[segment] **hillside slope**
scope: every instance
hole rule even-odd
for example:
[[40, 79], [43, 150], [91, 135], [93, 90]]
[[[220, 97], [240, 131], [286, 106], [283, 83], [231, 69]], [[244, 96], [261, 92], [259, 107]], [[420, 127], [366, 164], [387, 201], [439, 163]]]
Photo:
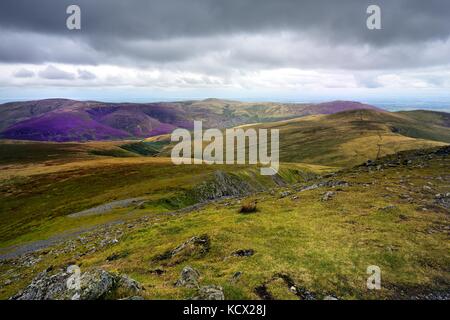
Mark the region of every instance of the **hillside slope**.
[[450, 128], [418, 120], [403, 113], [396, 113], [380, 112], [369, 110], [355, 110], [329, 115], [319, 115], [272, 123], [257, 125], [258, 128], [275, 128], [280, 130], [280, 160], [286, 162], [302, 162], [336, 166], [351, 166], [372, 159], [404, 150], [425, 148], [444, 145], [450, 142]]
[[[450, 142], [450, 128], [446, 122], [438, 119], [445, 118], [449, 114], [441, 113], [427, 112], [428, 117], [436, 121], [423, 121], [421, 117], [414, 113], [395, 113], [372, 110], [353, 110], [327, 115], [315, 115], [281, 121], [245, 125], [244, 129], [253, 128], [279, 129], [280, 142], [280, 161], [285, 162], [317, 164], [336, 167], [350, 167], [364, 162], [368, 160], [405, 150], [427, 148], [446, 145]], [[164, 135], [147, 139], [147, 141], [170, 141], [170, 136]], [[167, 144], [159, 154], [163, 156], [169, 156], [173, 144]]]
[[108, 103], [88, 101], [84, 102], [64, 99], [50, 99], [46, 100], [0, 104], [0, 138], [23, 140], [67, 142], [72, 141], [109, 140], [143, 138], [172, 132], [176, 127], [187, 128], [192, 128], [194, 120], [202, 121], [205, 128], [211, 127], [224, 128], [249, 123], [279, 120], [314, 114], [329, 114], [345, 110], [364, 109], [378, 110], [375, 107], [355, 102], [338, 101], [316, 105], [310, 104], [250, 103], [212, 99], [208, 99], [201, 101], [167, 102], [161, 103]]
[[[132, 294], [147, 299], [190, 299], [199, 293], [195, 286], [175, 285], [186, 267], [197, 269], [196, 285], [219, 289], [226, 299], [281, 299], [312, 300], [333, 297], [339, 299], [448, 299], [450, 295], [448, 226], [449, 222], [449, 147], [439, 149], [406, 152], [379, 159], [375, 163], [346, 170], [327, 177], [317, 177], [243, 197], [224, 199], [184, 212], [155, 212], [155, 207], [134, 205], [135, 209], [124, 209], [103, 215], [121, 217], [118, 223], [104, 225], [77, 233], [41, 248], [2, 260], [0, 264], [0, 298], [5, 299], [15, 295], [28, 286], [27, 292], [37, 295], [37, 284], [46, 292], [46, 282], [37, 280], [55, 275], [53, 283], [58, 280], [69, 264], [79, 265], [83, 274], [100, 270], [108, 273], [126, 275], [138, 281], [140, 289]], [[88, 175], [76, 171], [63, 180], [64, 172], [59, 173], [60, 178], [50, 175], [36, 188], [37, 176], [28, 181], [10, 181], [9, 188], [14, 191], [7, 203], [20, 200], [31, 208], [33, 198], [44, 192], [53, 199], [64, 198], [61, 193], [77, 190], [82, 193], [89, 190], [69, 188], [81, 183], [88, 186], [90, 180], [105, 184], [111, 197], [119, 191], [124, 195], [131, 192], [145, 192], [157, 182], [138, 183], [136, 179], [144, 173], [147, 182], [156, 168], [136, 166], [128, 177], [122, 167], [121, 177], [127, 178], [123, 184], [107, 185], [109, 168], [91, 170]], [[382, 271], [381, 290], [367, 290], [367, 267], [377, 265]], [[162, 186], [167, 186], [171, 176], [187, 180], [189, 172], [162, 171]], [[257, 212], [245, 214], [238, 213], [243, 204], [257, 201]], [[85, 223], [88, 217], [63, 218], [72, 227]], [[45, 222], [50, 227], [59, 227], [63, 220]], [[61, 210], [60, 204], [48, 202], [46, 207]], [[193, 166], [196, 175], [209, 166]], [[33, 227], [30, 231], [45, 234], [46, 229]], [[75, 210], [78, 194], [70, 197]], [[85, 196], [82, 206], [94, 201]], [[45, 210], [32, 210], [37, 214], [45, 214]], [[95, 279], [89, 284], [94, 287], [99, 285]], [[42, 205], [42, 201], [36, 201], [34, 207]], [[127, 298], [119, 295], [111, 298]]]

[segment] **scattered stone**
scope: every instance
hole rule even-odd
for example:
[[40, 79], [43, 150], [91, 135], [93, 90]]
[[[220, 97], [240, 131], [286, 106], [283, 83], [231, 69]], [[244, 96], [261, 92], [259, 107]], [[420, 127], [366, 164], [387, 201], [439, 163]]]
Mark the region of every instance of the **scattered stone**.
[[128, 296], [128, 295], [132, 296], [136, 296], [137, 295], [143, 290], [145, 290], [141, 285], [140, 283], [133, 279], [132, 279], [126, 275], [122, 275], [116, 278], [116, 284], [117, 290], [116, 294], [120, 294]]
[[284, 192], [280, 192], [279, 196], [280, 198], [284, 198], [290, 195], [292, 193], [289, 191], [282, 191]]
[[165, 273], [165, 270], [157, 268], [156, 269], [150, 270], [150, 273], [158, 275], [161, 275]]
[[252, 249], [242, 249], [235, 251], [233, 254], [233, 256], [244, 257], [248, 257], [254, 255], [255, 251]]
[[277, 273], [269, 280], [259, 286], [255, 288], [255, 292], [261, 299], [266, 300], [274, 300], [274, 298], [268, 290], [267, 285], [276, 280], [279, 279], [283, 280], [286, 285], [288, 290], [293, 293], [302, 300], [316, 300], [316, 295], [306, 289], [301, 287], [297, 285], [294, 281], [288, 274], [284, 273]]
[[182, 261], [188, 256], [198, 255], [201, 256], [205, 255], [210, 249], [210, 241], [209, 236], [205, 234], [200, 236], [194, 236], [175, 248], [167, 251], [162, 254], [156, 256], [153, 260], [158, 261], [166, 260], [171, 259], [175, 257], [179, 258], [177, 262], [178, 263]]
[[335, 297], [330, 295], [326, 295], [328, 296], [325, 296], [323, 300], [339, 300]]
[[129, 254], [128, 250], [123, 252], [117, 252], [112, 254], [105, 259], [108, 261], [112, 261], [120, 259], [128, 256]]
[[397, 207], [394, 205], [390, 205], [386, 206], [379, 209], [383, 211], [388, 211], [395, 210]]
[[181, 272], [180, 277], [180, 278], [175, 284], [175, 286], [182, 286], [190, 288], [198, 288], [198, 279], [200, 276], [199, 272], [191, 267], [190, 266], [186, 266], [186, 268], [185, 266]]
[[335, 194], [335, 193], [331, 191], [326, 191], [328, 192], [325, 192], [321, 199], [323, 201], [328, 201], [332, 199]]
[[119, 299], [120, 300], [145, 300], [143, 297], [139, 296], [133, 296], [131, 297], [130, 297]]
[[234, 273], [232, 277], [232, 282], [235, 282], [239, 280], [242, 275], [242, 272], [240, 271], [238, 271]]
[[444, 208], [449, 211], [450, 207], [450, 193], [446, 193], [444, 194], [436, 194], [435, 197], [434, 203], [439, 206]]
[[207, 286], [202, 286], [198, 291], [197, 295], [192, 298], [194, 300], [223, 300], [225, 299], [222, 287], [213, 285], [205, 285]]

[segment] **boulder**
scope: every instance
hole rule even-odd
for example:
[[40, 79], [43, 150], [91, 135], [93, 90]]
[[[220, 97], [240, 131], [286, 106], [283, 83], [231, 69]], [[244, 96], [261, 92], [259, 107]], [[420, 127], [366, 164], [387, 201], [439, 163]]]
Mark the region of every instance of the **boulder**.
[[104, 298], [113, 289], [115, 284], [115, 277], [106, 271], [99, 269], [94, 270], [83, 273], [81, 277], [81, 281], [80, 300], [96, 300]]
[[198, 271], [189, 266], [185, 266], [181, 272], [180, 277], [180, 279], [174, 284], [177, 286], [182, 286], [190, 288], [197, 288], [198, 286], [198, 279], [200, 275]]
[[76, 293], [75, 291], [69, 292], [67, 288], [66, 282], [70, 275], [64, 272], [60, 272], [56, 274], [50, 275], [45, 271], [38, 274], [26, 288], [14, 296], [9, 299], [14, 300], [57, 300], [70, 299]]
[[109, 299], [118, 297], [137, 296], [143, 289], [139, 283], [125, 275], [115, 275], [101, 269], [95, 269], [89, 270], [81, 274], [79, 278], [79, 286], [74, 276], [76, 275], [62, 270], [47, 270], [42, 272], [36, 276], [28, 286], [10, 299], [15, 300], [92, 300]]
[[222, 287], [213, 285], [207, 285], [199, 288], [197, 295], [192, 298], [194, 300], [223, 300], [225, 299]]

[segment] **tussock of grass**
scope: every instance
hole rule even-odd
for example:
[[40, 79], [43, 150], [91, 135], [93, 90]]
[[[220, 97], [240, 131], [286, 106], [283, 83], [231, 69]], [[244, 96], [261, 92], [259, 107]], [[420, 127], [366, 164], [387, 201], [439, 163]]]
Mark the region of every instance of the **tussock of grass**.
[[242, 205], [240, 209], [239, 210], [240, 213], [253, 213], [257, 211], [257, 202], [256, 200], [250, 201], [252, 200], [249, 200], [242, 204]]

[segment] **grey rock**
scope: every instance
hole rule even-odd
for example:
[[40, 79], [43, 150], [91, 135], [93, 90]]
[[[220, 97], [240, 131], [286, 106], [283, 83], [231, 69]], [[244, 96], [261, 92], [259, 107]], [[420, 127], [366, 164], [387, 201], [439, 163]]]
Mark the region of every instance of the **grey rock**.
[[259, 190], [241, 178], [236, 175], [228, 173], [219, 170], [214, 173], [214, 177], [212, 180], [206, 181], [202, 183], [193, 189], [194, 197], [196, 198], [201, 202], [218, 199], [224, 197], [231, 197], [238, 196], [247, 195], [254, 192], [263, 190], [263, 187]]
[[207, 286], [202, 286], [198, 291], [197, 295], [191, 299], [195, 300], [223, 300], [225, 299], [222, 287], [213, 285], [205, 285]]
[[200, 275], [198, 271], [189, 266], [185, 266], [181, 272], [180, 277], [180, 279], [174, 284], [177, 286], [182, 286], [190, 288], [193, 288], [198, 287], [198, 279]]
[[145, 300], [143, 297], [139, 296], [132, 296], [130, 297], [129, 297], [121, 299], [119, 300]]
[[335, 194], [335, 193], [331, 191], [327, 191], [322, 197], [321, 200], [324, 201], [328, 201], [332, 199], [332, 198]]
[[242, 275], [242, 272], [240, 271], [238, 271], [234, 273], [231, 279], [233, 283], [234, 282], [235, 282], [239, 280]]
[[205, 234], [206, 235], [196, 236], [192, 237], [172, 250], [169, 250], [155, 257], [154, 260], [159, 261], [170, 259], [175, 256], [180, 254], [189, 248], [190, 248], [202, 255], [206, 254], [210, 248], [210, 241], [209, 236]]
[[390, 211], [396, 209], [397, 207], [393, 205], [390, 205], [380, 208], [380, 210], [385, 211]]
[[81, 281], [80, 300], [95, 300], [104, 298], [114, 287], [114, 277], [109, 273], [103, 270], [95, 269], [96, 270], [89, 271], [82, 274]]
[[130, 295], [135, 296], [139, 294], [143, 289], [143, 288], [140, 283], [131, 278], [126, 275], [122, 275], [116, 278], [116, 284], [117, 290], [121, 290], [122, 292], [126, 292], [127, 295]]
[[233, 254], [233, 256], [244, 257], [248, 257], [254, 255], [255, 251], [252, 249], [242, 249], [235, 251]]
[[26, 288], [14, 296], [9, 299], [14, 300], [57, 300], [70, 299], [76, 293], [73, 289], [70, 293], [67, 287], [66, 282], [70, 275], [64, 272], [60, 272], [56, 274], [51, 275], [44, 271], [38, 274]]
[[79, 289], [74, 286], [68, 286], [68, 281], [73, 274], [60, 270], [53, 273], [50, 271], [45, 271], [38, 274], [26, 288], [11, 298], [13, 300], [92, 300], [107, 299], [113, 297], [117, 294], [133, 296], [138, 294], [142, 288], [140, 284], [134, 280], [126, 276], [116, 276], [102, 269], [94, 269], [81, 273]]
[[280, 198], [284, 198], [290, 195], [292, 193], [289, 191], [282, 191], [284, 192], [280, 192]]

